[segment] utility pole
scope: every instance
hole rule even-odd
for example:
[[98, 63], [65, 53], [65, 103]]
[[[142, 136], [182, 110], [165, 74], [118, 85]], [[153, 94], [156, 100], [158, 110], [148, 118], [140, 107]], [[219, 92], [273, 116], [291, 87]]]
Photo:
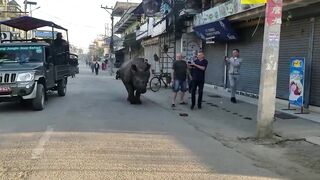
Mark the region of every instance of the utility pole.
[[104, 9], [110, 14], [111, 18], [111, 30], [110, 45], [109, 44], [110, 48], [110, 53], [109, 57], [110, 67], [110, 75], [113, 75], [114, 59], [115, 55], [114, 54], [114, 38], [113, 40], [114, 32], [114, 21], [113, 10], [115, 10], [111, 7], [112, 8], [108, 8], [108, 6], [103, 7], [101, 4], [101, 8]]
[[25, 0], [24, 3], [24, 10], [26, 16], [27, 14], [27, 0]]
[[264, 34], [262, 59], [261, 66], [260, 89], [259, 96], [257, 120], [257, 138], [268, 138], [272, 137], [273, 131], [273, 124], [274, 120], [276, 99], [277, 81], [279, 50], [280, 38], [282, 19], [282, 12], [283, 0], [268, 0], [266, 8], [266, 13]]

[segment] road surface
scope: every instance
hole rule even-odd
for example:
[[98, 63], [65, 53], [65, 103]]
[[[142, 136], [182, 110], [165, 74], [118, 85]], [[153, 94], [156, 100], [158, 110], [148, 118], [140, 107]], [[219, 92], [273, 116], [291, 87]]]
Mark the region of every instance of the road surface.
[[254, 161], [227, 147], [212, 137], [198, 131], [180, 118], [177, 114], [158, 105], [154, 99], [149, 99], [150, 93], [142, 97], [143, 105], [130, 105], [126, 100], [126, 92], [120, 81], [108, 76], [106, 72], [98, 76], [93, 75], [88, 68], [82, 67], [81, 72], [76, 78], [69, 80], [67, 97], [59, 97], [51, 92], [46, 105], [46, 109], [40, 112], [34, 112], [30, 108], [14, 103], [0, 103], [0, 179], [120, 179], [238, 179], [276, 179], [282, 177], [275, 173], [256, 165]]

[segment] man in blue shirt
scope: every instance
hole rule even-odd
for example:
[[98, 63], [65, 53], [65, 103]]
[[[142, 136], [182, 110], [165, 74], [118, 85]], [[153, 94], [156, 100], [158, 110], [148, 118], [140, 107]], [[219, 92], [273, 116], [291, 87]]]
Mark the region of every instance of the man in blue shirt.
[[205, 80], [205, 73], [208, 63], [208, 62], [205, 58], [205, 56], [203, 52], [199, 52], [198, 54], [198, 58], [191, 64], [192, 70], [192, 102], [191, 109], [193, 110], [195, 105], [196, 99], [196, 92], [198, 88], [198, 109], [201, 109], [202, 107], [202, 101], [203, 91]]

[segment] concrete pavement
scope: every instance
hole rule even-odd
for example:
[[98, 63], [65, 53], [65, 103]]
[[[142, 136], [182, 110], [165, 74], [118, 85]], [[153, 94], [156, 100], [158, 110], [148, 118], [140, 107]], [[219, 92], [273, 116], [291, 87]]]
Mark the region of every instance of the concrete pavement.
[[[74, 79], [69, 80], [67, 97], [59, 97], [55, 94], [51, 94], [45, 110], [40, 112], [34, 112], [28, 108], [12, 103], [0, 103], [0, 179], [161, 179], [283, 179], [303, 176], [313, 180], [318, 174], [306, 168], [301, 168], [299, 164], [292, 165], [284, 156], [278, 157], [286, 160], [276, 168], [277, 164], [264, 158], [260, 158], [262, 154], [269, 155], [274, 153], [273, 148], [267, 149], [263, 147], [257, 148], [252, 142], [242, 142], [233, 137], [246, 137], [252, 135], [253, 126], [250, 120], [238, 120], [230, 118], [232, 115], [222, 111], [218, 113], [204, 105], [203, 111], [189, 112], [189, 107], [179, 107], [175, 111], [170, 108], [169, 98], [170, 90], [162, 90], [157, 93], [148, 93], [142, 97], [143, 105], [139, 106], [130, 105], [126, 100], [126, 92], [121, 82], [107, 76], [108, 72], [103, 72], [98, 76], [92, 75], [89, 68], [81, 67], [81, 74]], [[189, 113], [189, 117], [179, 117], [180, 112]], [[256, 154], [250, 154], [252, 148], [256, 150]]]

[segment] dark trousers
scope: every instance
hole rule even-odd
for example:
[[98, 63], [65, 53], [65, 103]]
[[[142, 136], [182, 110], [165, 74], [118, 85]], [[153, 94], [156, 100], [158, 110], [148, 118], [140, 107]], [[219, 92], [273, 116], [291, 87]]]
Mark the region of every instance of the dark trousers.
[[205, 82], [201, 81], [193, 80], [192, 83], [192, 93], [191, 91], [192, 99], [192, 106], [195, 106], [196, 98], [196, 94], [198, 88], [198, 106], [201, 106], [202, 102], [203, 93], [204, 83]]
[[97, 76], [99, 72], [99, 69], [95, 68], [95, 72]]

